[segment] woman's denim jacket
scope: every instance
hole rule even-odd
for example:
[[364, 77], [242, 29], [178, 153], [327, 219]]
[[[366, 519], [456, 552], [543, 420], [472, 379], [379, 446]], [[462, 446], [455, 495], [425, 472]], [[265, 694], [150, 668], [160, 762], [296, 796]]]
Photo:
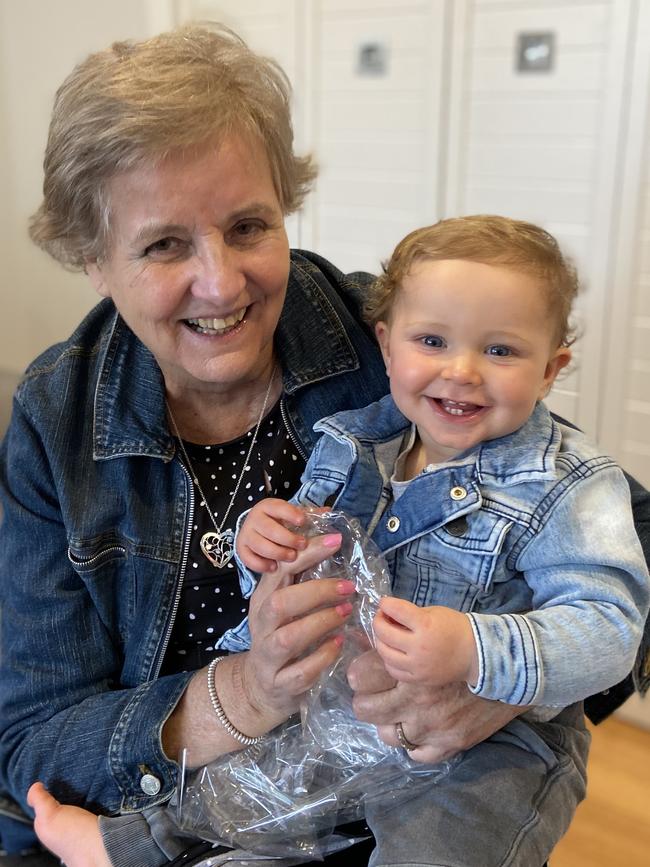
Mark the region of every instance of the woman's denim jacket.
[[448, 462], [423, 471], [393, 498], [391, 479], [397, 459], [413, 437], [412, 426], [388, 396], [358, 412], [343, 412], [319, 422], [315, 429], [323, 433], [306, 467], [302, 486], [292, 501], [331, 506], [355, 516], [390, 562], [394, 594], [422, 605], [444, 605], [469, 614], [479, 657], [479, 677], [474, 692], [487, 699], [560, 708], [618, 683], [633, 667], [650, 602], [650, 578], [632, 518], [629, 487], [621, 470], [577, 431], [554, 421], [541, 403], [526, 424], [513, 434], [486, 442]]
[[[151, 354], [124, 324], [109, 300], [98, 304], [68, 341], [49, 349], [30, 367], [16, 393], [12, 418], [0, 455], [0, 487], [4, 517], [0, 539], [0, 591], [2, 598], [0, 677], [0, 787], [23, 805], [28, 786], [39, 778], [65, 801], [84, 804], [101, 812], [136, 811], [167, 800], [175, 787], [177, 766], [162, 751], [160, 732], [192, 674], [158, 677], [183, 582], [194, 502], [189, 476], [176, 458], [175, 443], [167, 425], [161, 373]], [[324, 414], [367, 404], [388, 391], [383, 363], [371, 331], [360, 323], [359, 300], [369, 275], [343, 275], [316, 255], [294, 253], [286, 299], [275, 340], [283, 372], [283, 410], [288, 428], [306, 458], [314, 445], [313, 425]]]

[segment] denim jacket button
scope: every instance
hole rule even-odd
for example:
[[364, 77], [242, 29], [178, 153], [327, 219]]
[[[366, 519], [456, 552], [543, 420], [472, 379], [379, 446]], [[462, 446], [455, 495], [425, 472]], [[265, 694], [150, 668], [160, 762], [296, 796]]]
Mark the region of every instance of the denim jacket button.
[[466, 517], [462, 516], [445, 525], [445, 528], [448, 533], [455, 537], [461, 537], [468, 531], [468, 522]]
[[387, 521], [386, 525], [389, 532], [394, 533], [399, 529], [400, 525], [400, 519], [395, 516], [391, 516]]
[[459, 486], [454, 486], [450, 491], [450, 495], [453, 500], [461, 500], [467, 497], [467, 491], [465, 487]]
[[161, 781], [155, 776], [151, 774], [144, 774], [140, 781], [140, 787], [145, 794], [152, 796], [156, 795], [160, 792], [161, 786]]

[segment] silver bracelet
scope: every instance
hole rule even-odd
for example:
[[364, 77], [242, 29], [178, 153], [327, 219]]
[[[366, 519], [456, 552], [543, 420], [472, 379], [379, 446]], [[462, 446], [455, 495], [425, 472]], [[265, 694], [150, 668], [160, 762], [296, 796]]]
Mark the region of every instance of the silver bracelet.
[[217, 693], [214, 676], [216, 667], [226, 656], [217, 656], [209, 664], [207, 673], [209, 698], [215, 713], [219, 721], [228, 734], [235, 740], [243, 745], [248, 746], [255, 744], [261, 741], [264, 736], [251, 737], [246, 735], [237, 729], [228, 718], [222, 706]]

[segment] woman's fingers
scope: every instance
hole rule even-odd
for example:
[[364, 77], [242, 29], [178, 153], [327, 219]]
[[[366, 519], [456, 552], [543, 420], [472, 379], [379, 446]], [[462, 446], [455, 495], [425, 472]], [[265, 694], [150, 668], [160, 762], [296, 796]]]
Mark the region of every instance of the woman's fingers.
[[278, 678], [278, 684], [281, 689], [287, 683], [286, 690], [297, 696], [301, 695], [315, 683], [323, 671], [332, 666], [339, 655], [343, 640], [343, 636], [339, 633], [322, 641], [312, 652], [285, 667], [281, 672]]
[[292, 564], [279, 564], [275, 572], [263, 575], [251, 600], [251, 610], [255, 618], [258, 616], [269, 621], [273, 628], [279, 626], [322, 606], [336, 604], [340, 601], [340, 597], [350, 596], [354, 591], [354, 583], [348, 580], [324, 579], [296, 584], [295, 578], [306, 570], [316, 565], [336, 551], [340, 545], [341, 539], [340, 533], [310, 538], [307, 548], [299, 553]]
[[412, 684], [398, 682], [394, 688], [378, 692], [355, 692], [353, 707], [356, 716], [361, 720], [376, 725], [381, 739], [391, 746], [399, 746], [395, 726], [401, 721], [407, 739], [418, 745], [418, 749], [408, 753], [415, 761], [434, 763], [447, 759], [489, 737], [528, 708], [511, 706], [501, 702], [489, 701], [473, 695], [464, 683], [454, 683], [439, 687], [432, 687], [422, 683]]
[[348, 683], [355, 693], [364, 694], [380, 693], [393, 688], [396, 684], [395, 679], [387, 672], [383, 662], [376, 651], [371, 649], [362, 654], [353, 660], [348, 669], [347, 675]]
[[[275, 668], [274, 678], [276, 685], [294, 695], [304, 691], [304, 678], [310, 678], [310, 674], [305, 674], [309, 666], [309, 673], [312, 665], [318, 665], [319, 657], [317, 649], [324, 639], [332, 638], [332, 634], [341, 630], [353, 610], [351, 600], [338, 598], [337, 604], [331, 604], [308, 613], [284, 623], [269, 634], [263, 648], [264, 661]], [[318, 673], [331, 661], [331, 652], [327, 652], [327, 658], [320, 666]], [[292, 665], [299, 659], [303, 667]], [[311, 655], [311, 663], [305, 663], [305, 658]], [[296, 682], [292, 682], [292, 675], [298, 675]]]
[[352, 581], [333, 578], [295, 583], [296, 576], [332, 555], [341, 544], [341, 534], [329, 534], [309, 538], [306, 550], [298, 552], [294, 564], [280, 563], [275, 571], [263, 575], [251, 599], [249, 621], [252, 640], [251, 649], [247, 655], [245, 677], [256, 704], [274, 711], [295, 710], [295, 698], [314, 682], [323, 669], [333, 662], [340, 650], [340, 639], [335, 637], [352, 612], [351, 598], [356, 590]]

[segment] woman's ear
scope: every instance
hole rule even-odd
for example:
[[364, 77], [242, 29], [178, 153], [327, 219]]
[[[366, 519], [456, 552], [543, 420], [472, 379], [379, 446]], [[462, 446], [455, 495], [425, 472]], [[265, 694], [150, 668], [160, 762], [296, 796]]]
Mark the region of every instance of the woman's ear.
[[384, 361], [387, 375], [390, 376], [390, 349], [389, 345], [390, 331], [389, 325], [386, 322], [380, 321], [375, 325], [375, 333]]
[[85, 271], [88, 276], [93, 287], [98, 294], [103, 297], [110, 297], [110, 291], [104, 277], [103, 271], [97, 260], [87, 260], [85, 264]]
[[561, 370], [568, 365], [572, 357], [571, 350], [567, 347], [559, 346], [547, 363], [543, 380], [540, 388], [539, 399], [541, 400], [547, 396], [554, 382]]

